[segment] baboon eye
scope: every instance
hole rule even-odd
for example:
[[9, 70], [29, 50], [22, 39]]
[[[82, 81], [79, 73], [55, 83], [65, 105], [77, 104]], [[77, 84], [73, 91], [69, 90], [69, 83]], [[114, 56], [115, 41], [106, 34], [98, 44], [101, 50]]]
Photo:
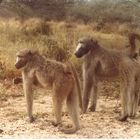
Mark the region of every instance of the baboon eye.
[[22, 58], [24, 57], [20, 55], [16, 55], [18, 56], [17, 57]]
[[83, 43], [85, 42], [81, 41], [78, 43], [85, 44]]

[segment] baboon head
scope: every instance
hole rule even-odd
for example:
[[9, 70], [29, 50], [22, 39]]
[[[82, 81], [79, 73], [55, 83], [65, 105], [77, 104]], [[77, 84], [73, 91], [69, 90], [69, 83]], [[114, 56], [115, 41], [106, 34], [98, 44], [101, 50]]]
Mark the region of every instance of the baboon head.
[[32, 58], [36, 52], [37, 51], [34, 51], [29, 49], [25, 49], [20, 51], [16, 54], [17, 59], [16, 57], [16, 60], [15, 67], [18, 69], [25, 67], [28, 62], [31, 61]]
[[80, 39], [79, 39], [77, 47], [75, 53], [76, 57], [80, 58], [81, 57], [88, 53], [91, 49], [97, 47], [97, 43], [98, 45], [97, 40], [94, 39], [89, 37], [85, 37]]

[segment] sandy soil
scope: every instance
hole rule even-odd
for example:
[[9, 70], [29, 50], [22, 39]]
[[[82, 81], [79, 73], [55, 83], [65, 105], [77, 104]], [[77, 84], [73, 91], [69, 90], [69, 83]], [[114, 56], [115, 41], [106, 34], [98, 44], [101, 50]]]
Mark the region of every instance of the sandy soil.
[[[26, 105], [21, 85], [17, 87], [11, 86], [7, 88], [6, 93], [11, 96], [0, 100], [0, 138], [140, 138], [140, 115], [138, 114], [135, 119], [130, 119], [126, 122], [120, 122], [116, 119], [120, 113], [121, 107], [119, 99], [101, 94], [99, 97], [97, 108], [96, 112], [89, 112], [89, 111], [85, 114], [80, 114], [81, 129], [74, 134], [68, 135], [63, 133], [59, 131], [57, 127], [52, 126], [51, 121], [53, 118], [52, 108], [51, 91], [43, 92], [45, 91], [40, 91], [35, 93], [34, 106], [34, 115], [36, 119], [34, 123], [28, 123], [26, 116]], [[64, 108], [63, 116], [63, 120], [64, 124], [71, 124], [69, 117]], [[101, 87], [102, 91], [109, 92], [117, 92], [110, 89], [111, 90], [106, 91], [105, 87]]]

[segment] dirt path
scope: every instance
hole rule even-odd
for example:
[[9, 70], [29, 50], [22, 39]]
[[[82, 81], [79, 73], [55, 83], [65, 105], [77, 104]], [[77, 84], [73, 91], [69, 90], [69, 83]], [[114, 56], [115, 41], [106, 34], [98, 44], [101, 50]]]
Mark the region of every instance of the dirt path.
[[[108, 99], [104, 96], [100, 96], [98, 102], [97, 111], [93, 113], [91, 112], [87, 112], [87, 114], [80, 115], [81, 121], [81, 129], [74, 134], [70, 135], [63, 134], [63, 133], [58, 131], [58, 128], [51, 125], [51, 120], [53, 120], [52, 107], [51, 95], [48, 93], [52, 91], [48, 91], [46, 95], [43, 93], [38, 96], [38, 95], [35, 96], [34, 103], [34, 114], [36, 118], [35, 122], [31, 124], [27, 122], [26, 117], [25, 108], [26, 110], [26, 104], [23, 95], [17, 94], [21, 96], [16, 97], [12, 96], [8, 97], [7, 100], [0, 101], [0, 137], [3, 138], [58, 138], [140, 138], [140, 117], [139, 113], [136, 118], [132, 120], [133, 119], [128, 119], [128, 121], [123, 123], [116, 120], [116, 118], [118, 115], [121, 108], [120, 109], [120, 104], [119, 102], [116, 109], [116, 105], [117, 101], [113, 98], [108, 98]], [[63, 116], [64, 124], [70, 123], [69, 118], [66, 113], [63, 113]], [[18, 91], [19, 93], [22, 91]]]

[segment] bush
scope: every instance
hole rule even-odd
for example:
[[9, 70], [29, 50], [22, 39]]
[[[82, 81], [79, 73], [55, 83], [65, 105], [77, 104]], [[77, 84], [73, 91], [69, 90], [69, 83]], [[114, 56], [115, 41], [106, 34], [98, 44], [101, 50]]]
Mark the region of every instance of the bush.
[[69, 52], [68, 48], [64, 47], [60, 47], [58, 44], [57, 40], [53, 38], [48, 38], [46, 42], [46, 44], [47, 44], [45, 48], [43, 48], [42, 53], [44, 55], [48, 58], [50, 58], [54, 59], [58, 61], [62, 61], [60, 62], [68, 60], [70, 56], [70, 52]]
[[49, 24], [44, 20], [39, 19], [35, 18], [30, 18], [32, 19], [25, 20], [24, 24], [23, 22], [22, 30], [24, 33], [28, 35], [28, 34], [35, 35], [39, 34], [48, 35], [51, 33], [51, 29]]
[[[76, 68], [80, 74], [81, 75], [82, 70], [81, 68], [82, 60], [77, 59], [74, 55], [73, 53], [76, 47], [78, 39], [81, 37], [86, 36], [90, 36], [94, 37], [98, 39], [99, 43], [105, 47], [124, 49], [124, 46], [128, 43], [127, 38], [123, 36], [129, 31], [131, 31], [131, 30], [127, 24], [123, 24], [115, 23], [112, 24], [108, 23], [104, 24], [103, 27], [101, 27], [100, 31], [96, 31], [99, 29], [97, 29], [98, 23], [92, 23], [87, 25], [80, 23], [57, 22], [51, 21], [52, 22], [47, 22], [47, 26], [45, 27], [40, 24], [40, 19], [36, 19], [34, 20], [38, 22], [33, 22], [33, 20], [34, 19], [31, 19], [32, 22], [29, 22], [30, 20], [25, 21], [25, 22], [30, 23], [33, 23], [29, 25], [26, 27], [32, 27], [34, 28], [29, 28], [30, 30], [23, 29], [25, 24], [20, 23], [17, 21], [2, 22], [1, 20], [0, 25], [0, 39], [1, 37], [0, 45], [0, 49], [1, 53], [0, 60], [0, 64], [2, 67], [0, 70], [1, 76], [0, 74], [0, 79], [5, 77], [9, 77], [12, 78], [12, 77], [20, 75], [20, 72], [16, 70], [14, 66], [15, 60], [15, 56], [16, 52], [22, 49], [27, 48], [31, 48], [39, 50], [40, 52], [48, 58], [50, 58], [63, 62], [70, 60], [75, 64]], [[46, 28], [48, 31], [46, 33], [50, 34], [48, 35], [47, 35], [42, 34], [43, 27], [46, 32]], [[29, 32], [27, 33], [23, 32], [22, 33], [21, 28], [25, 31]], [[46, 23], [43, 19], [43, 24], [45, 24], [46, 26]], [[41, 27], [42, 29], [39, 28]]]

